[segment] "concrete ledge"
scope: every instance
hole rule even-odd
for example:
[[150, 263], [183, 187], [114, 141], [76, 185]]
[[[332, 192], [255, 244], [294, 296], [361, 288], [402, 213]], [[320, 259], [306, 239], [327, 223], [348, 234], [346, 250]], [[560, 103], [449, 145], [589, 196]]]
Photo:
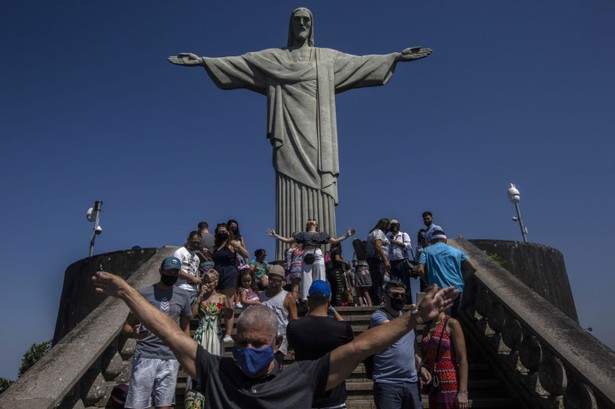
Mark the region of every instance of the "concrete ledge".
[[126, 279], [130, 278], [134, 272], [139, 270], [148, 260], [159, 251], [155, 248], [143, 248], [145, 249], [125, 250], [102, 254], [80, 260], [72, 264], [65, 270], [63, 286], [57, 318], [53, 342], [54, 346], [97, 307], [104, 299], [99, 296], [85, 297], [82, 295], [92, 293], [93, 287], [90, 278], [97, 271], [101, 269], [112, 272]]

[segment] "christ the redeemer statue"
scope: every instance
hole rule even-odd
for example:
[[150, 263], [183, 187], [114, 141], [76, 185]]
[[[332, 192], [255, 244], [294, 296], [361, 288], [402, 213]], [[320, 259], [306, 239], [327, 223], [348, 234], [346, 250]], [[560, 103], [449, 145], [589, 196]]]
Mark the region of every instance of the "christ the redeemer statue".
[[[335, 95], [350, 89], [386, 84], [392, 75], [397, 62], [421, 59], [431, 54], [431, 49], [416, 47], [409, 48], [399, 52], [383, 55], [354, 56], [331, 49], [314, 47], [313, 15], [307, 8], [298, 8], [291, 13], [287, 48], [268, 49], [239, 56], [214, 58], [200, 57], [191, 53], [183, 53], [167, 58], [171, 63], [186, 66], [203, 66], [216, 85], [222, 89], [245, 88], [266, 95], [268, 104], [267, 135], [273, 148], [273, 164], [276, 174], [276, 231], [286, 237], [303, 230], [306, 220], [313, 218], [318, 220], [322, 230], [336, 237], [335, 208], [338, 202], [337, 179], [339, 174]], [[282, 242], [278, 242], [277, 257], [283, 258]]]

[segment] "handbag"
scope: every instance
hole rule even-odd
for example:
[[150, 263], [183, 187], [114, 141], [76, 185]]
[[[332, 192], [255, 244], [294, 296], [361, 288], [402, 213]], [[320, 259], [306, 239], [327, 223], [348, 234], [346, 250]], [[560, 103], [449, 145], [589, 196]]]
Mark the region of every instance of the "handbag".
[[413, 272], [413, 267], [411, 263], [408, 258], [404, 258], [402, 262], [399, 265], [399, 270], [401, 274], [407, 277], [412, 276]]
[[315, 255], [312, 253], [308, 253], [303, 256], [303, 263], [307, 265], [312, 265], [315, 261]]

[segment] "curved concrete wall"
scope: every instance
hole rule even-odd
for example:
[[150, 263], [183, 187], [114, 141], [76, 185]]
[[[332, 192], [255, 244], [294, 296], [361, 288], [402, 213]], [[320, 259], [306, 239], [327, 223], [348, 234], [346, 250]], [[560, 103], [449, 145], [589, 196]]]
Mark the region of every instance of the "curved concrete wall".
[[563, 255], [556, 249], [540, 244], [498, 240], [468, 240], [473, 244], [490, 256], [494, 254], [502, 261], [502, 267], [509, 271], [526, 285], [572, 319], [578, 323], [578, 318], [572, 293], [569, 282]]
[[100, 304], [105, 298], [94, 293], [94, 287], [91, 281], [91, 277], [97, 271], [104, 269], [127, 279], [154, 255], [160, 249], [152, 248], [134, 250], [126, 250], [102, 254], [80, 260], [67, 267], [65, 274], [53, 341], [54, 346]]

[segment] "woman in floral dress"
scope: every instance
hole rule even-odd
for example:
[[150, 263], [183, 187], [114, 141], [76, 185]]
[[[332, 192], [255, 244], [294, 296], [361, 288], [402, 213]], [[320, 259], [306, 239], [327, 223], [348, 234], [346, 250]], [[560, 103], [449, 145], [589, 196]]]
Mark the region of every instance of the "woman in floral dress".
[[[219, 276], [217, 270], [209, 270], [203, 275], [202, 280], [201, 290], [192, 307], [193, 311], [193, 317], [199, 317], [199, 325], [194, 334], [193, 339], [206, 350], [211, 354], [218, 355], [222, 355], [224, 345], [222, 340], [224, 331], [221, 322], [221, 318], [228, 320], [233, 314], [229, 299], [223, 294], [218, 293], [215, 289], [218, 284]], [[204, 409], [204, 396], [197, 389], [196, 382], [192, 382], [190, 376], [187, 381], [187, 388], [185, 398], [185, 409]]]
[[468, 365], [464, 335], [459, 322], [442, 311], [431, 325], [427, 325], [424, 330], [420, 348], [422, 357], [420, 369], [420, 374], [424, 384], [431, 384], [431, 389], [429, 395], [429, 409], [453, 409], [457, 408], [468, 409], [468, 391], [467, 387], [468, 375]]

